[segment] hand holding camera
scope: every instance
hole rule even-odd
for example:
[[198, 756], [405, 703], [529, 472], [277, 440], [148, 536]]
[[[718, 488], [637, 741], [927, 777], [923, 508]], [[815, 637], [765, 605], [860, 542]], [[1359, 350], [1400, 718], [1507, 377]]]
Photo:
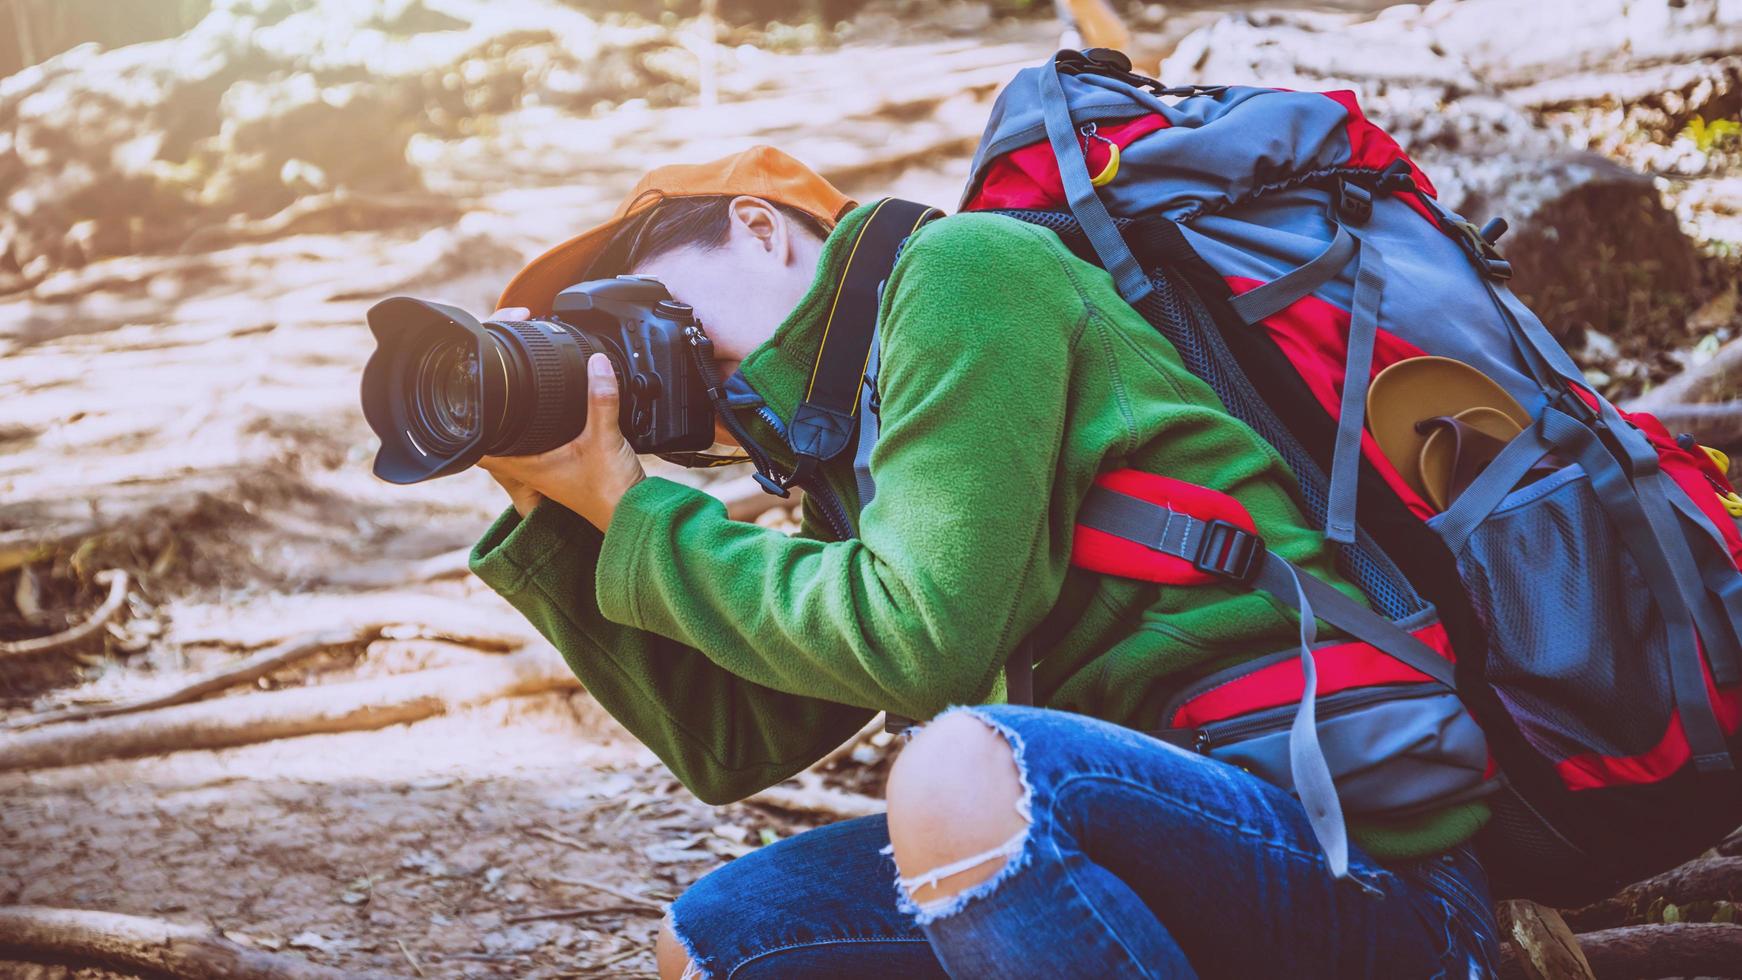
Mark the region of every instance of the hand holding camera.
[[622, 495], [646, 475], [639, 459], [624, 437], [619, 424], [619, 393], [612, 365], [604, 353], [594, 353], [587, 362], [587, 420], [579, 436], [546, 452], [522, 456], [485, 456], [478, 462], [507, 490], [522, 518], [544, 497], [557, 502], [604, 531]]
[[506, 488], [522, 516], [546, 496], [604, 529], [620, 496], [644, 476], [636, 452], [668, 454], [700, 451], [712, 444], [714, 411], [707, 377], [717, 378], [705, 334], [688, 306], [672, 300], [662, 284], [647, 277], [621, 276], [575, 284], [557, 296], [550, 317], [527, 319], [526, 309], [504, 309], [483, 323], [458, 308], [407, 297], [387, 299], [369, 310], [369, 324], [378, 344], [363, 373], [363, 407], [369, 423], [382, 441], [374, 466], [377, 475], [394, 483], [420, 482], [481, 464]]

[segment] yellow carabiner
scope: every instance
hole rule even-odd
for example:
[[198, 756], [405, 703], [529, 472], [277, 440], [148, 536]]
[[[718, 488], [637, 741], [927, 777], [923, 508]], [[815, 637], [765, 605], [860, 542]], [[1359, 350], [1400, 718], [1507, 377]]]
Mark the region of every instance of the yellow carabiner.
[[1116, 176], [1120, 162], [1120, 147], [1109, 139], [1097, 133], [1097, 123], [1087, 123], [1078, 131], [1082, 139], [1082, 148], [1086, 162], [1088, 158], [1088, 139], [1098, 140], [1107, 146], [1109, 154], [1108, 161], [1101, 171], [1090, 179], [1093, 187], [1101, 187], [1111, 182]]
[[1728, 475], [1730, 464], [1727, 454], [1711, 446], [1700, 445], [1699, 448], [1703, 450], [1717, 467], [1721, 473]]
[[1727, 512], [1733, 517], [1742, 519], [1742, 496], [1735, 492], [1731, 492], [1727, 494], [1720, 494], [1719, 497]]
[[1120, 146], [1108, 140], [1109, 158], [1107, 164], [1100, 173], [1092, 177], [1092, 185], [1096, 187], [1104, 186], [1112, 181], [1116, 175], [1120, 164]]

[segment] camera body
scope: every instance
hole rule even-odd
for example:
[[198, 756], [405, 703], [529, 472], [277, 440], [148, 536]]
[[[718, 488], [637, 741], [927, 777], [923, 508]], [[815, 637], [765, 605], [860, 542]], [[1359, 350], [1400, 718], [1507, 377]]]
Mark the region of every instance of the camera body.
[[458, 308], [409, 297], [393, 297], [372, 306], [367, 318], [378, 345], [363, 371], [362, 400], [365, 417], [382, 442], [373, 471], [388, 482], [407, 484], [448, 475], [472, 466], [484, 455], [530, 455], [563, 445], [585, 428], [587, 407], [587, 359], [596, 352], [607, 355], [619, 384], [619, 426], [637, 453], [665, 454], [705, 450], [713, 441], [713, 410], [694, 348], [701, 329], [690, 306], [672, 300], [662, 283], [650, 277], [621, 276], [583, 282], [563, 290], [553, 303], [552, 316], [522, 321], [480, 321]]
[[713, 411], [695, 364], [689, 332], [698, 326], [691, 306], [671, 300], [663, 284], [651, 277], [625, 276], [579, 283], [562, 291], [554, 301], [550, 323], [572, 331], [583, 332], [605, 351], [616, 371], [620, 395], [620, 428], [636, 453], [656, 454], [706, 449], [713, 441]]

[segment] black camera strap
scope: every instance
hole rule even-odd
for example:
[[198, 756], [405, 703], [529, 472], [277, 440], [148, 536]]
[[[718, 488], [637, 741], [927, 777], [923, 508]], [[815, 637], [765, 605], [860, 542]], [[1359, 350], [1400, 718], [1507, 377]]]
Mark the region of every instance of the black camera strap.
[[821, 463], [835, 458], [851, 444], [857, 425], [861, 390], [865, 380], [875, 334], [881, 288], [904, 241], [923, 224], [943, 214], [936, 209], [891, 197], [878, 203], [850, 244], [846, 266], [835, 288], [807, 391], [789, 424], [788, 438], [796, 457], [796, 468], [786, 485], [803, 485], [814, 477]]

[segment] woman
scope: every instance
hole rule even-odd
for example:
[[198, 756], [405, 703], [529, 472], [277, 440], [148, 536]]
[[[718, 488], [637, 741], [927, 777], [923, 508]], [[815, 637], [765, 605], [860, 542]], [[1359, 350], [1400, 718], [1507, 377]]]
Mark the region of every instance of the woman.
[[[1477, 801], [1390, 823], [1352, 821], [1351, 878], [1334, 878], [1294, 797], [1239, 770], [1142, 735], [1171, 693], [1211, 670], [1290, 645], [1298, 625], [1291, 611], [1262, 593], [1218, 586], [1168, 587], [1087, 572], [1069, 564], [1075, 513], [1097, 474], [1129, 467], [1228, 492], [1251, 513], [1272, 552], [1338, 584], [1326, 545], [1297, 510], [1291, 473], [1272, 449], [1224, 409], [1098, 269], [1073, 257], [1052, 233], [998, 215], [966, 214], [934, 221], [910, 235], [882, 288], [874, 387], [881, 431], [869, 460], [877, 492], [856, 516], [853, 538], [831, 541], [809, 498], [798, 537], [730, 520], [707, 494], [645, 474], [618, 432], [611, 369], [593, 359], [588, 427], [573, 443], [537, 457], [486, 461], [515, 503], [477, 545], [472, 568], [549, 636], [593, 694], [705, 801], [735, 800], [804, 769], [880, 711], [928, 720], [893, 766], [887, 814], [818, 829], [761, 849], [708, 875], [676, 901], [657, 948], [662, 976], [1466, 976], [1492, 973], [1497, 960], [1485, 880], [1467, 842], [1489, 814]], [[623, 272], [655, 276], [705, 324], [747, 433], [779, 457], [855, 234], [869, 214], [777, 150], [758, 148], [722, 161], [649, 173], [611, 222], [553, 250], [510, 284], [499, 316], [539, 315], [563, 285]], [[1005, 704], [1003, 665], [1024, 636], [1038, 652], [1034, 708]], [[819, 474], [836, 497], [859, 501], [850, 457]]]

